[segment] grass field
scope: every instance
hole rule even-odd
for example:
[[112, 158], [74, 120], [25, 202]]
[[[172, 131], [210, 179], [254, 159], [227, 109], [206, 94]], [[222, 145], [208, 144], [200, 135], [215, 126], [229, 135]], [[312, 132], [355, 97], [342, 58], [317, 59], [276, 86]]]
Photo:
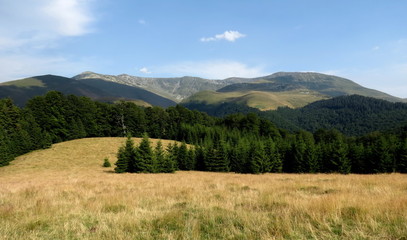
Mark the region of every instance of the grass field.
[[50, 149], [32, 152], [18, 158], [9, 166], [0, 168], [0, 239], [407, 239], [407, 176], [399, 174], [373, 175], [297, 174], [281, 174], [247, 175], [228, 173], [182, 172], [172, 174], [116, 174], [112, 172], [113, 168], [102, 168], [103, 158], [108, 157], [114, 164], [117, 148], [125, 142], [124, 138], [98, 138], [77, 140], [53, 145]]

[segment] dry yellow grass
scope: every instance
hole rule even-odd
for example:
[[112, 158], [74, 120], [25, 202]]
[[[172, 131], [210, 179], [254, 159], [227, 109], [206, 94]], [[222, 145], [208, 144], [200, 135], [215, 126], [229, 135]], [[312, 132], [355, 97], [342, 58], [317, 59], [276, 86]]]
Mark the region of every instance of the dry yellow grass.
[[399, 174], [378, 175], [288, 174], [245, 175], [229, 173], [180, 172], [173, 174], [112, 174], [113, 167], [108, 169], [100, 167], [107, 156], [113, 164], [116, 160], [115, 155], [119, 146], [125, 142], [124, 138], [98, 138], [77, 140], [54, 145], [51, 149], [36, 151], [20, 157], [9, 166], [0, 168], [0, 239], [407, 239], [407, 176]]

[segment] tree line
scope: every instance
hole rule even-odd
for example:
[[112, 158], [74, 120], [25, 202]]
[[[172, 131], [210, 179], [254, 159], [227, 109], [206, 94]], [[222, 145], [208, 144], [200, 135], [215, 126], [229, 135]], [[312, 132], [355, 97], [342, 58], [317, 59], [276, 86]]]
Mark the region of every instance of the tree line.
[[[0, 100], [0, 165], [6, 165], [17, 156], [36, 149], [47, 148], [53, 143], [87, 137], [109, 137], [126, 136], [143, 137], [148, 140], [147, 135], [152, 138], [178, 140], [183, 144], [172, 144], [170, 149], [154, 148], [150, 150], [146, 143], [142, 146], [128, 147], [134, 152], [127, 156], [122, 149], [118, 155], [126, 157], [129, 165], [119, 171], [132, 172], [165, 172], [157, 166], [167, 165], [167, 172], [178, 170], [190, 170], [250, 173], [281, 172], [297, 173], [318, 172], [363, 173], [407, 172], [407, 131], [403, 130], [396, 133], [373, 132], [359, 137], [349, 137], [334, 129], [328, 130], [320, 129], [314, 132], [302, 131], [291, 132], [277, 127], [271, 122], [253, 113], [243, 114], [232, 114], [222, 118], [212, 117], [204, 113], [190, 110], [181, 106], [170, 107], [166, 109], [158, 107], [141, 107], [129, 102], [105, 103], [93, 101], [89, 98], [70, 95], [66, 96], [58, 92], [52, 91], [45, 95], [32, 98], [23, 109], [16, 107], [9, 98]], [[143, 162], [154, 162], [151, 166], [144, 168]], [[134, 159], [148, 159], [139, 162]]]

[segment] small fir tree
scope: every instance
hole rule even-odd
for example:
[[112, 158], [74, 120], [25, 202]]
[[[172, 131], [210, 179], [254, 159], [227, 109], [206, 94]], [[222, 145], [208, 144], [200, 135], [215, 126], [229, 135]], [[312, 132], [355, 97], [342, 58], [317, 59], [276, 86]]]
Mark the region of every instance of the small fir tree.
[[111, 164], [108, 158], [106, 158], [105, 157], [104, 162], [102, 166], [108, 168], [106, 167], [111, 167]]

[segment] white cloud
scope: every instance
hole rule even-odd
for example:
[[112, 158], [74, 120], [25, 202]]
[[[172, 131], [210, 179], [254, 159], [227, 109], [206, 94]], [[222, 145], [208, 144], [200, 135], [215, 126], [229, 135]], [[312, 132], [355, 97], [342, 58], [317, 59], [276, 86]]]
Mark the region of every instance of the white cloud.
[[141, 20], [138, 20], [138, 23], [142, 25], [145, 25], [146, 23], [147, 22], [143, 19], [139, 19]]
[[36, 38], [42, 38], [40, 39], [68, 36], [79, 36], [91, 32], [91, 24], [94, 20], [90, 10], [91, 0], [26, 0], [24, 1], [7, 1], [7, 3], [2, 3], [2, 8], [0, 11], [0, 22], [2, 22], [0, 29], [0, 35], [9, 39], [16, 40]]
[[220, 60], [213, 61], [187, 62], [179, 63], [165, 66], [157, 69], [158, 71], [164, 74], [169, 74], [177, 76], [194, 76], [212, 79], [223, 79], [231, 77], [248, 77], [246, 78], [263, 76], [268, 74], [263, 69], [263, 67], [257, 66], [249, 66], [245, 64], [236, 61]]
[[4, 81], [34, 74], [36, 75], [53, 72], [54, 68], [61, 71], [60, 75], [66, 73], [68, 68], [79, 69], [78, 62], [58, 56], [47, 55], [45, 50], [50, 49], [57, 49], [62, 40], [67, 37], [81, 36], [92, 31], [92, 23], [94, 20], [91, 10], [92, 4], [95, 0], [26, 0], [22, 1], [1, 1], [0, 18], [0, 73], [1, 71], [0, 81]]
[[139, 72], [146, 74], [150, 74], [152, 72], [147, 69], [149, 68], [144, 67], [140, 69], [139, 68]]
[[241, 33], [237, 31], [225, 31], [224, 33], [215, 35], [214, 37], [210, 37], [206, 38], [204, 37], [200, 39], [200, 41], [205, 42], [211, 41], [224, 40], [232, 42], [236, 41], [235, 40], [246, 36], [246, 35]]
[[59, 34], [66, 36], [76, 36], [85, 34], [90, 32], [89, 25], [93, 20], [89, 12], [88, 7], [88, 1], [84, 0], [53, 0], [46, 3], [42, 9], [41, 9], [45, 15], [50, 21], [50, 26], [52, 30]]

